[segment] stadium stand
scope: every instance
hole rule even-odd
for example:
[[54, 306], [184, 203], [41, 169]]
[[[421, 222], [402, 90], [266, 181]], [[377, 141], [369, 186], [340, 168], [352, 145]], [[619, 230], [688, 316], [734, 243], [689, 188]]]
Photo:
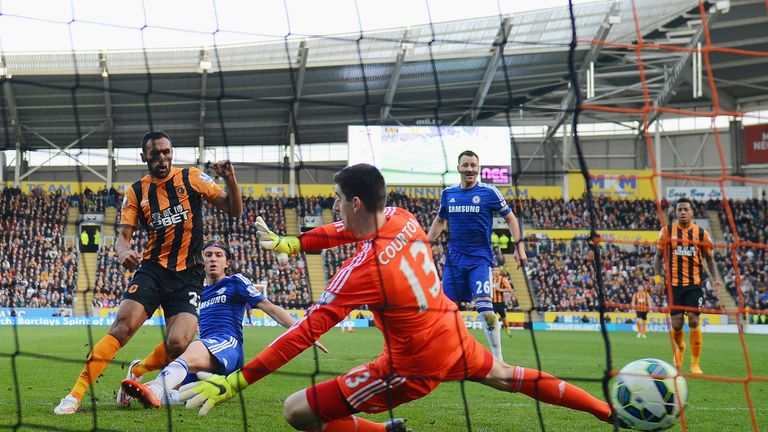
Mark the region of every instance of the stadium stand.
[[[523, 223], [529, 224], [538, 229], [587, 229], [589, 225], [589, 214], [586, 201], [581, 199], [566, 201], [562, 199], [524, 200], [517, 199], [509, 203]], [[656, 230], [660, 229], [655, 202], [651, 200], [616, 200], [603, 196], [595, 198], [595, 205], [598, 229], [627, 230]]]
[[19, 189], [5, 188], [0, 196], [0, 262], [0, 307], [71, 307], [77, 278], [77, 251], [74, 245], [64, 246], [64, 233], [69, 206], [68, 198], [60, 193], [47, 193], [37, 190], [29, 194], [23, 194]]
[[[73, 246], [64, 249], [62, 235], [69, 206], [77, 206], [81, 212], [97, 212], [118, 205], [123, 197], [118, 192], [105, 190], [69, 195], [41, 193], [24, 194], [8, 187], [2, 194], [2, 242], [0, 246], [0, 284], [5, 288], [0, 295], [0, 305], [22, 307], [71, 307], [77, 272], [77, 252]], [[321, 215], [332, 206], [333, 200], [326, 197], [305, 197], [294, 199], [268, 197], [254, 198], [246, 197], [243, 217], [227, 221], [222, 212], [210, 206], [204, 208], [206, 237], [217, 239], [229, 239], [234, 268], [258, 283], [266, 285], [267, 296], [275, 303], [288, 308], [304, 308], [312, 302], [305, 258], [294, 259], [290, 267], [279, 267], [273, 256], [258, 249], [253, 222], [260, 215], [273, 224], [277, 232], [285, 233], [286, 225], [284, 208], [296, 208], [298, 216]], [[592, 311], [597, 309], [591, 253], [582, 241], [562, 242], [541, 241], [529, 244], [531, 259], [527, 270], [537, 309], [541, 311]], [[653, 248], [646, 246], [624, 248], [607, 245], [603, 249], [608, 300], [615, 303], [629, 303], [636, 286], [651, 281]], [[524, 223], [539, 229], [585, 229], [586, 203], [582, 200], [565, 201], [549, 199], [539, 200], [530, 199], [509, 201]], [[119, 264], [112, 244], [100, 247], [92, 304], [95, 308], [116, 307], [131, 276]], [[739, 274], [746, 307], [763, 308], [768, 304], [767, 254], [765, 250], [746, 248], [740, 259]], [[601, 198], [596, 199], [601, 228], [610, 229], [656, 230], [661, 225], [655, 216], [636, 218], [629, 201]], [[752, 200], [745, 202], [732, 202], [731, 206], [742, 240], [764, 243], [768, 234], [766, 200]], [[439, 199], [413, 198], [391, 192], [388, 204], [409, 209], [427, 231], [439, 208]], [[327, 281], [354, 252], [354, 246], [346, 245], [323, 252], [324, 275]], [[734, 269], [727, 265], [725, 254], [716, 254], [716, 260], [721, 269], [729, 292], [737, 299]], [[438, 272], [442, 275], [447, 237], [443, 236], [432, 248]], [[696, 203], [697, 215], [712, 209], [720, 212], [721, 220], [727, 220], [721, 202]], [[656, 215], [656, 204], [649, 199], [631, 202], [640, 206], [645, 214]], [[149, 240], [141, 229], [133, 235], [137, 250], [142, 251]], [[497, 249], [496, 262], [509, 278], [509, 270], [503, 254]], [[666, 305], [666, 294], [649, 289], [656, 305]], [[730, 226], [722, 224], [725, 242], [734, 241]], [[672, 203], [662, 200], [661, 205], [668, 217], [672, 216]], [[718, 308], [717, 299], [709, 295], [705, 307]], [[511, 296], [509, 310], [520, 310], [516, 296]], [[41, 238], [41, 245], [26, 245], [27, 239]]]
[[[768, 252], [765, 248], [749, 247], [740, 247], [736, 252], [738, 259], [738, 275], [742, 294], [744, 298], [744, 306], [754, 309], [768, 309]], [[768, 238], [768, 201], [764, 198], [744, 201], [729, 201], [738, 235], [741, 241], [764, 244]], [[736, 272], [727, 250], [725, 254], [716, 254], [716, 260], [721, 269], [726, 287], [729, 292], [736, 300], [738, 295], [736, 288]], [[728, 220], [725, 208], [718, 202], [718, 209], [722, 226], [724, 241], [729, 244], [734, 241], [734, 234]]]
[[[595, 289], [594, 255], [586, 242], [578, 240], [567, 242], [559, 242], [543, 240], [536, 243], [535, 252], [530, 254], [528, 270], [531, 286], [537, 298], [540, 311], [596, 311], [598, 307]], [[637, 286], [644, 285], [651, 295], [654, 306], [667, 306], [667, 292], [656, 290], [652, 283], [654, 272], [652, 266], [655, 248], [650, 246], [637, 246], [625, 247], [606, 244], [601, 246], [603, 269], [603, 278], [608, 302], [623, 304], [629, 304]], [[718, 299], [711, 294], [711, 287], [709, 283], [705, 292], [704, 308], [719, 308]], [[608, 310], [621, 311], [615, 307]]]

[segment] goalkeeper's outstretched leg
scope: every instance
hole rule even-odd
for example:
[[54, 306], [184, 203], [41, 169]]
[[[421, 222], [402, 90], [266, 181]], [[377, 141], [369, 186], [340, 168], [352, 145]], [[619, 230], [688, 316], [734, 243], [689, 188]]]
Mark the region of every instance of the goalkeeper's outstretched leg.
[[552, 375], [542, 371], [516, 366], [512, 366], [494, 358], [493, 365], [485, 379], [481, 383], [499, 390], [515, 393], [519, 392], [545, 403], [561, 406], [589, 413], [602, 421], [612, 422], [612, 412], [610, 404], [595, 397], [579, 387], [568, 383]]

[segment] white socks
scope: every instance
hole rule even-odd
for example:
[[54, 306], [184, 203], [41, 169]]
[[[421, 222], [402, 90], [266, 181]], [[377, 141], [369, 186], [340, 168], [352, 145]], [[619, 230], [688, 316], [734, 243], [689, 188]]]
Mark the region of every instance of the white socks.
[[[151, 382], [147, 384], [150, 388], [164, 404], [172, 401], [173, 392], [178, 400], [178, 392], [174, 389], [184, 381], [188, 373], [188, 365], [183, 359], [178, 358], [162, 369], [157, 377]], [[168, 395], [168, 401], [164, 400], [164, 395]]]
[[499, 360], [503, 361], [503, 356], [501, 346], [501, 339], [500, 335], [501, 327], [495, 313], [491, 312], [484, 312], [483, 317], [486, 323], [484, 329], [490, 345], [493, 356]]

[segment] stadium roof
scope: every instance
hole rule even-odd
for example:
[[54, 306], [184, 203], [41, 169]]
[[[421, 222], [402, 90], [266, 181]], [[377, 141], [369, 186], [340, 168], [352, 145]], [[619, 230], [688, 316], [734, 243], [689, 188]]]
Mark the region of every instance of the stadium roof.
[[[74, 143], [73, 147], [104, 148], [109, 134], [117, 147], [136, 147], [141, 134], [152, 125], [170, 132], [176, 146], [196, 146], [202, 134], [206, 146], [288, 144], [292, 118], [296, 119], [297, 143], [346, 142], [348, 124], [427, 124], [436, 119], [443, 124], [542, 125], [557, 126], [573, 103], [569, 97], [568, 58], [572, 27], [567, 7], [501, 17], [456, 21], [392, 30], [305, 39], [289, 39], [248, 45], [140, 51], [4, 54], [0, 68], [3, 85], [0, 149], [13, 149], [18, 134], [25, 149], [61, 147]], [[707, 45], [697, 0], [636, 0], [638, 30], [630, 0], [574, 5], [578, 43], [573, 60], [581, 83], [586, 82], [590, 62], [594, 62], [594, 95], [584, 103], [626, 108], [642, 108], [644, 100], [636, 51], [625, 45], [637, 43], [639, 33], [644, 42], [691, 48]], [[695, 57], [689, 52], [647, 47], [641, 52], [649, 99], [663, 106], [711, 109], [709, 82], [705, 73], [700, 97], [693, 97]], [[764, 0], [733, 0], [706, 4], [712, 46], [768, 53]], [[735, 112], [738, 104], [768, 100], [768, 76], [764, 73], [767, 57], [715, 52], [710, 57], [721, 108]], [[630, 119], [620, 114], [585, 112], [583, 121], [614, 121]]]

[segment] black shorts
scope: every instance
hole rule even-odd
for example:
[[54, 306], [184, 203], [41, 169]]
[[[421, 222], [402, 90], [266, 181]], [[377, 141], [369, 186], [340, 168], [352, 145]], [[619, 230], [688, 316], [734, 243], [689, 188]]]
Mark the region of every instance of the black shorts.
[[150, 318], [159, 306], [163, 307], [164, 315], [166, 319], [182, 312], [187, 312], [197, 316], [198, 303], [204, 279], [204, 272], [202, 264], [179, 272], [169, 270], [153, 262], [143, 261], [140, 267], [134, 274], [128, 288], [123, 295], [123, 299], [128, 299], [136, 301], [143, 305], [147, 314]]
[[637, 311], [636, 314], [637, 319], [646, 320], [647, 320], [647, 316], [648, 312], [643, 312]]
[[[672, 286], [673, 300], [671, 306], [686, 306], [701, 309], [703, 305], [703, 292], [701, 286], [696, 286], [678, 287]], [[670, 315], [679, 315], [688, 312], [688, 311], [677, 309], [670, 310]], [[694, 314], [699, 312], [690, 312]]]
[[506, 318], [506, 304], [503, 302], [493, 302], [492, 304], [494, 313], [498, 313], [502, 318], [502, 319]]

